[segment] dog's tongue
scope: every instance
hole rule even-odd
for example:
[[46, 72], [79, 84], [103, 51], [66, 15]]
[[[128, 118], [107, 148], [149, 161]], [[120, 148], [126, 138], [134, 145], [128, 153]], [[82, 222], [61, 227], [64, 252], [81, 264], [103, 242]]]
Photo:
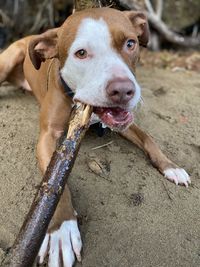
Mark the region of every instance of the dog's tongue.
[[126, 128], [133, 120], [133, 115], [132, 113], [128, 111], [118, 107], [116, 108], [109, 108], [95, 107], [94, 110], [94, 112], [98, 115], [102, 122], [112, 129], [117, 129], [122, 130]]

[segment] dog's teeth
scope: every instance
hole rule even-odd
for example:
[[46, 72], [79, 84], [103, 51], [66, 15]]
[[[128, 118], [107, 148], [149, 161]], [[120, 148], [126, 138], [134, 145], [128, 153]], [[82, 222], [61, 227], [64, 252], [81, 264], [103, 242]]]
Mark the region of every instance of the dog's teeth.
[[103, 128], [107, 128], [107, 125], [103, 123], [101, 123], [102, 127]]

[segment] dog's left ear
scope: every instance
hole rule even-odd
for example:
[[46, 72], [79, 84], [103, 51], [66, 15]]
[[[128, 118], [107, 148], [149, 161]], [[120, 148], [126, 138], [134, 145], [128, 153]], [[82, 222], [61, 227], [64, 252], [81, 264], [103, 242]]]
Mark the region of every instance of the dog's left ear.
[[139, 11], [124, 11], [125, 15], [129, 18], [132, 23], [135, 30], [136, 31], [139, 42], [140, 45], [146, 47], [148, 43], [149, 39], [149, 28], [147, 18], [145, 14]]
[[45, 33], [44, 33], [37, 36], [30, 41], [28, 49], [30, 58], [33, 64], [36, 69], [39, 69], [41, 65], [41, 63], [47, 59], [50, 59], [58, 56], [57, 38], [57, 34], [58, 28], [57, 28], [46, 31]]

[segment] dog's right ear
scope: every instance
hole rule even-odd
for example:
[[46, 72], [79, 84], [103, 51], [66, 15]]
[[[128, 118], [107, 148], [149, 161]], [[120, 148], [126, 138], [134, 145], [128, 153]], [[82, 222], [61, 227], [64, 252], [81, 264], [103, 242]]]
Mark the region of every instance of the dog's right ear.
[[57, 34], [58, 28], [54, 28], [56, 29], [51, 29], [40, 35], [38, 35], [30, 41], [28, 49], [30, 58], [32, 63], [37, 71], [40, 67], [42, 62], [46, 60], [47, 59], [53, 58], [58, 56], [57, 38]]
[[129, 19], [133, 25], [134, 29], [137, 34], [137, 35], [139, 42], [140, 45], [146, 47], [148, 43], [150, 32], [149, 33], [149, 28], [147, 19], [146, 15], [142, 12], [138, 11], [123, 11], [123, 12]]

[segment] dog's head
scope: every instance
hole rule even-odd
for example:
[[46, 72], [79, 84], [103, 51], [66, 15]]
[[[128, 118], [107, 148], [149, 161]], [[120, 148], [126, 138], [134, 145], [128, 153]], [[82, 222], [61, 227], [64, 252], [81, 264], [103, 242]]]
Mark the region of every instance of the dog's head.
[[114, 9], [106, 8], [100, 8], [81, 11], [70, 16], [60, 28], [50, 30], [34, 39], [30, 44], [29, 49], [30, 57], [36, 69], [40, 68], [41, 62], [49, 58], [58, 57], [60, 62], [60, 72], [63, 79], [70, 88], [75, 92], [74, 99], [94, 106], [94, 110], [103, 122], [111, 128], [123, 129], [132, 122], [132, 113], [130, 112], [136, 105], [140, 99], [141, 91], [134, 74], [136, 64], [139, 57], [139, 45], [146, 46], [148, 41], [149, 32], [146, 18], [144, 14], [140, 12], [128, 11], [122, 12]]

